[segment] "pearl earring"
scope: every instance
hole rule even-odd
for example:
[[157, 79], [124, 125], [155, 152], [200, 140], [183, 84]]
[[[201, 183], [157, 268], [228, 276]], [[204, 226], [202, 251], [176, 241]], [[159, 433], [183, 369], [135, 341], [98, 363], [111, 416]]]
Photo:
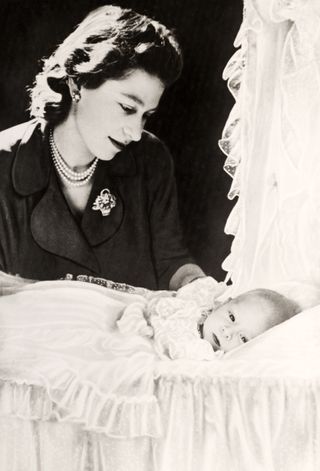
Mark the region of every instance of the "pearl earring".
[[80, 101], [81, 97], [81, 95], [79, 91], [73, 91], [71, 95], [72, 99], [72, 100], [74, 103], [78, 103]]

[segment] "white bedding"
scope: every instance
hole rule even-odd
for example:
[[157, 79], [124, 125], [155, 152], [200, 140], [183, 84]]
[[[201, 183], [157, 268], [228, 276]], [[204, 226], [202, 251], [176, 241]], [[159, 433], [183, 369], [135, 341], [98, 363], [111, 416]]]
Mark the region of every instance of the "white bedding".
[[0, 471], [42, 470], [79, 471], [133, 470], [189, 471], [262, 470], [317, 470], [320, 463], [319, 403], [320, 393], [320, 307], [315, 307], [276, 327], [229, 354], [211, 361], [167, 360], [158, 356], [150, 339], [132, 334], [125, 336], [116, 330], [116, 322], [129, 304], [146, 302], [142, 296], [118, 292], [85, 283], [61, 282], [41, 282], [13, 295], [0, 298]]

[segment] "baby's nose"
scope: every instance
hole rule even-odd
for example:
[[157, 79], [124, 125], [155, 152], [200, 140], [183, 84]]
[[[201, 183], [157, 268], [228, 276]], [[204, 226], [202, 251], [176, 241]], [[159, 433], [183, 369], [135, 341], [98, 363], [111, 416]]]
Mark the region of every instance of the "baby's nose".
[[232, 336], [232, 333], [228, 327], [224, 326], [221, 327], [221, 332], [225, 339], [227, 340], [231, 340]]

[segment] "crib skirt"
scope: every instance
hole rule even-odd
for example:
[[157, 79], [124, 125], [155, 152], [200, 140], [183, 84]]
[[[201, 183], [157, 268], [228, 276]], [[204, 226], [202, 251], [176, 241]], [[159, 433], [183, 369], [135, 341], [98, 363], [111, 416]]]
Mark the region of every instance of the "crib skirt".
[[320, 469], [320, 416], [319, 409], [320, 381], [221, 377], [201, 379], [182, 374], [179, 365], [180, 375], [169, 373], [158, 379], [156, 392], [162, 417], [162, 434], [157, 437], [144, 436], [115, 438], [85, 429], [81, 424], [48, 420], [28, 420], [12, 416], [2, 416], [0, 422], [0, 471], [195, 471], [247, 471], [251, 470], [272, 471], [315, 471]]
[[119, 471], [150, 471], [151, 455], [151, 443], [149, 439], [144, 437], [133, 439], [123, 440], [109, 438], [97, 433], [83, 431], [80, 425], [47, 421], [23, 420], [16, 418], [0, 418], [0, 470], [5, 471], [88, 471], [106, 470]]
[[[230, 353], [211, 361], [173, 360], [157, 357], [149, 341], [133, 336], [124, 339], [119, 333], [106, 325], [112, 315], [115, 319], [124, 302], [97, 291], [87, 299], [87, 290], [77, 289], [78, 307], [74, 306], [74, 289], [59, 289], [59, 298], [53, 288], [42, 291], [41, 287], [1, 299], [0, 331], [0, 471], [269, 471], [320, 471], [320, 306], [310, 309], [277, 326]], [[41, 301], [45, 297], [44, 310]]]

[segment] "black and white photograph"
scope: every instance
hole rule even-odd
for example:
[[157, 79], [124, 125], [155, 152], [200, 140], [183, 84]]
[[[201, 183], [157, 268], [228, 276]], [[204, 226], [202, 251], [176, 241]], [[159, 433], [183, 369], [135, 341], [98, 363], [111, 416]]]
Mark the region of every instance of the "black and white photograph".
[[320, 267], [320, 117], [320, 0], [2, 0], [0, 7], [0, 419], [0, 471], [320, 471]]

